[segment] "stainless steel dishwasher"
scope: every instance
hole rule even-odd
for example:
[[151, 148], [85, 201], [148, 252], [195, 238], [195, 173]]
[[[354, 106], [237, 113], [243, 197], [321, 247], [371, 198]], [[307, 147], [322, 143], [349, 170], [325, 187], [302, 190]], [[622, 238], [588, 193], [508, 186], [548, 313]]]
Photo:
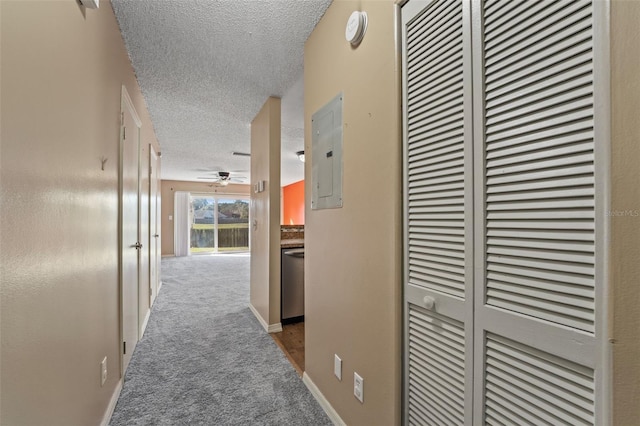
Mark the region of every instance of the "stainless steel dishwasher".
[[283, 324], [301, 321], [304, 319], [304, 248], [297, 248], [293, 249], [282, 249], [281, 262], [281, 320]]

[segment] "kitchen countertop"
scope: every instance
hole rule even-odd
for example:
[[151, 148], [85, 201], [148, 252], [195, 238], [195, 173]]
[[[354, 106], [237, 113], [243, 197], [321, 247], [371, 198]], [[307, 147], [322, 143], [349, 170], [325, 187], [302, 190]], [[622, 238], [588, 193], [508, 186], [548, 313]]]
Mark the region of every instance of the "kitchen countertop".
[[303, 248], [304, 246], [304, 239], [283, 239], [285, 240], [281, 240], [281, 248]]

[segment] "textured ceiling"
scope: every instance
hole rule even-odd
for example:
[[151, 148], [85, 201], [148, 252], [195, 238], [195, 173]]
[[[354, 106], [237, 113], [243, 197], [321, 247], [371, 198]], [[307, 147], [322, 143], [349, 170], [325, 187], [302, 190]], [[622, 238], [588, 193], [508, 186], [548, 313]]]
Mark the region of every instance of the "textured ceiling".
[[250, 158], [232, 156], [233, 151], [250, 152], [250, 123], [269, 96], [282, 97], [282, 185], [303, 179], [303, 164], [296, 159], [295, 152], [303, 149], [303, 49], [305, 41], [332, 0], [112, 0], [113, 7], [151, 116], [162, 151], [162, 179], [194, 180], [210, 171], [230, 171], [232, 178], [237, 170], [248, 176], [250, 168]]

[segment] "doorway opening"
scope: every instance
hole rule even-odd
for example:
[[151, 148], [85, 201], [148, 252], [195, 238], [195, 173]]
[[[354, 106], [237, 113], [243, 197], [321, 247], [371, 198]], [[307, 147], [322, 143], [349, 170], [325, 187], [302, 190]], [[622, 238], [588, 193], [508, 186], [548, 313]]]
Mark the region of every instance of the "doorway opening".
[[209, 194], [190, 194], [190, 254], [202, 254], [240, 252], [249, 252], [249, 201], [246, 197], [234, 196], [221, 197]]

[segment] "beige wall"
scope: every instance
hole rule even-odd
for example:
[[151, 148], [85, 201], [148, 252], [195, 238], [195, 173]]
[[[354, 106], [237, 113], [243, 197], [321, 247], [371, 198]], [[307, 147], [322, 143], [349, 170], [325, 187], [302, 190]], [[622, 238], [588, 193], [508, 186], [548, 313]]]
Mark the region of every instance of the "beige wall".
[[224, 194], [248, 196], [250, 191], [250, 185], [242, 184], [230, 184], [226, 186], [218, 186], [205, 182], [197, 182], [161, 180], [161, 192], [162, 196], [161, 207], [161, 239], [162, 255], [174, 255], [174, 222], [169, 220], [169, 216], [174, 216], [174, 205], [175, 199], [174, 195], [176, 191], [185, 191], [200, 194]]
[[[311, 159], [311, 115], [340, 92], [344, 91], [343, 128], [344, 157], [343, 208], [323, 210], [305, 210], [305, 362], [307, 374], [348, 425], [392, 425], [400, 423], [401, 374], [401, 155], [398, 57], [395, 38], [395, 7], [392, 1], [357, 1], [334, 1], [306, 43], [304, 64], [305, 98], [306, 205], [310, 205], [312, 192]], [[344, 28], [350, 14], [354, 9], [368, 12], [369, 24], [364, 40], [355, 50], [344, 40]], [[353, 397], [353, 374], [355, 370], [364, 378], [364, 405]], [[343, 379], [340, 383], [333, 375], [334, 353], [343, 359]]]
[[251, 219], [252, 223], [250, 236], [251, 254], [251, 270], [250, 303], [268, 326], [280, 323], [280, 189], [281, 99], [270, 97], [251, 123], [251, 187], [261, 180], [265, 181], [265, 191], [251, 194]]
[[613, 406], [614, 424], [622, 426], [639, 424], [640, 414], [640, 216], [640, 161], [640, 57], [637, 53], [640, 42], [640, 1], [614, 0], [611, 4], [612, 47], [611, 51], [612, 107], [611, 209], [615, 211], [632, 211], [631, 216], [611, 216], [611, 244], [609, 273], [612, 292], [611, 305], [613, 309], [612, 327], [614, 343]]
[[[1, 101], [2, 120], [1, 139], [1, 335], [1, 404], [0, 425], [92, 425], [100, 422], [119, 381], [118, 214], [118, 170], [121, 85], [125, 85], [142, 120], [142, 142], [158, 145], [110, 4], [103, 0], [99, 10], [84, 10], [74, 1], [0, 2], [2, 50]], [[100, 386], [99, 365], [105, 354], [108, 358], [108, 379], [104, 387]], [[105, 169], [101, 171], [101, 157], [107, 158]]]

